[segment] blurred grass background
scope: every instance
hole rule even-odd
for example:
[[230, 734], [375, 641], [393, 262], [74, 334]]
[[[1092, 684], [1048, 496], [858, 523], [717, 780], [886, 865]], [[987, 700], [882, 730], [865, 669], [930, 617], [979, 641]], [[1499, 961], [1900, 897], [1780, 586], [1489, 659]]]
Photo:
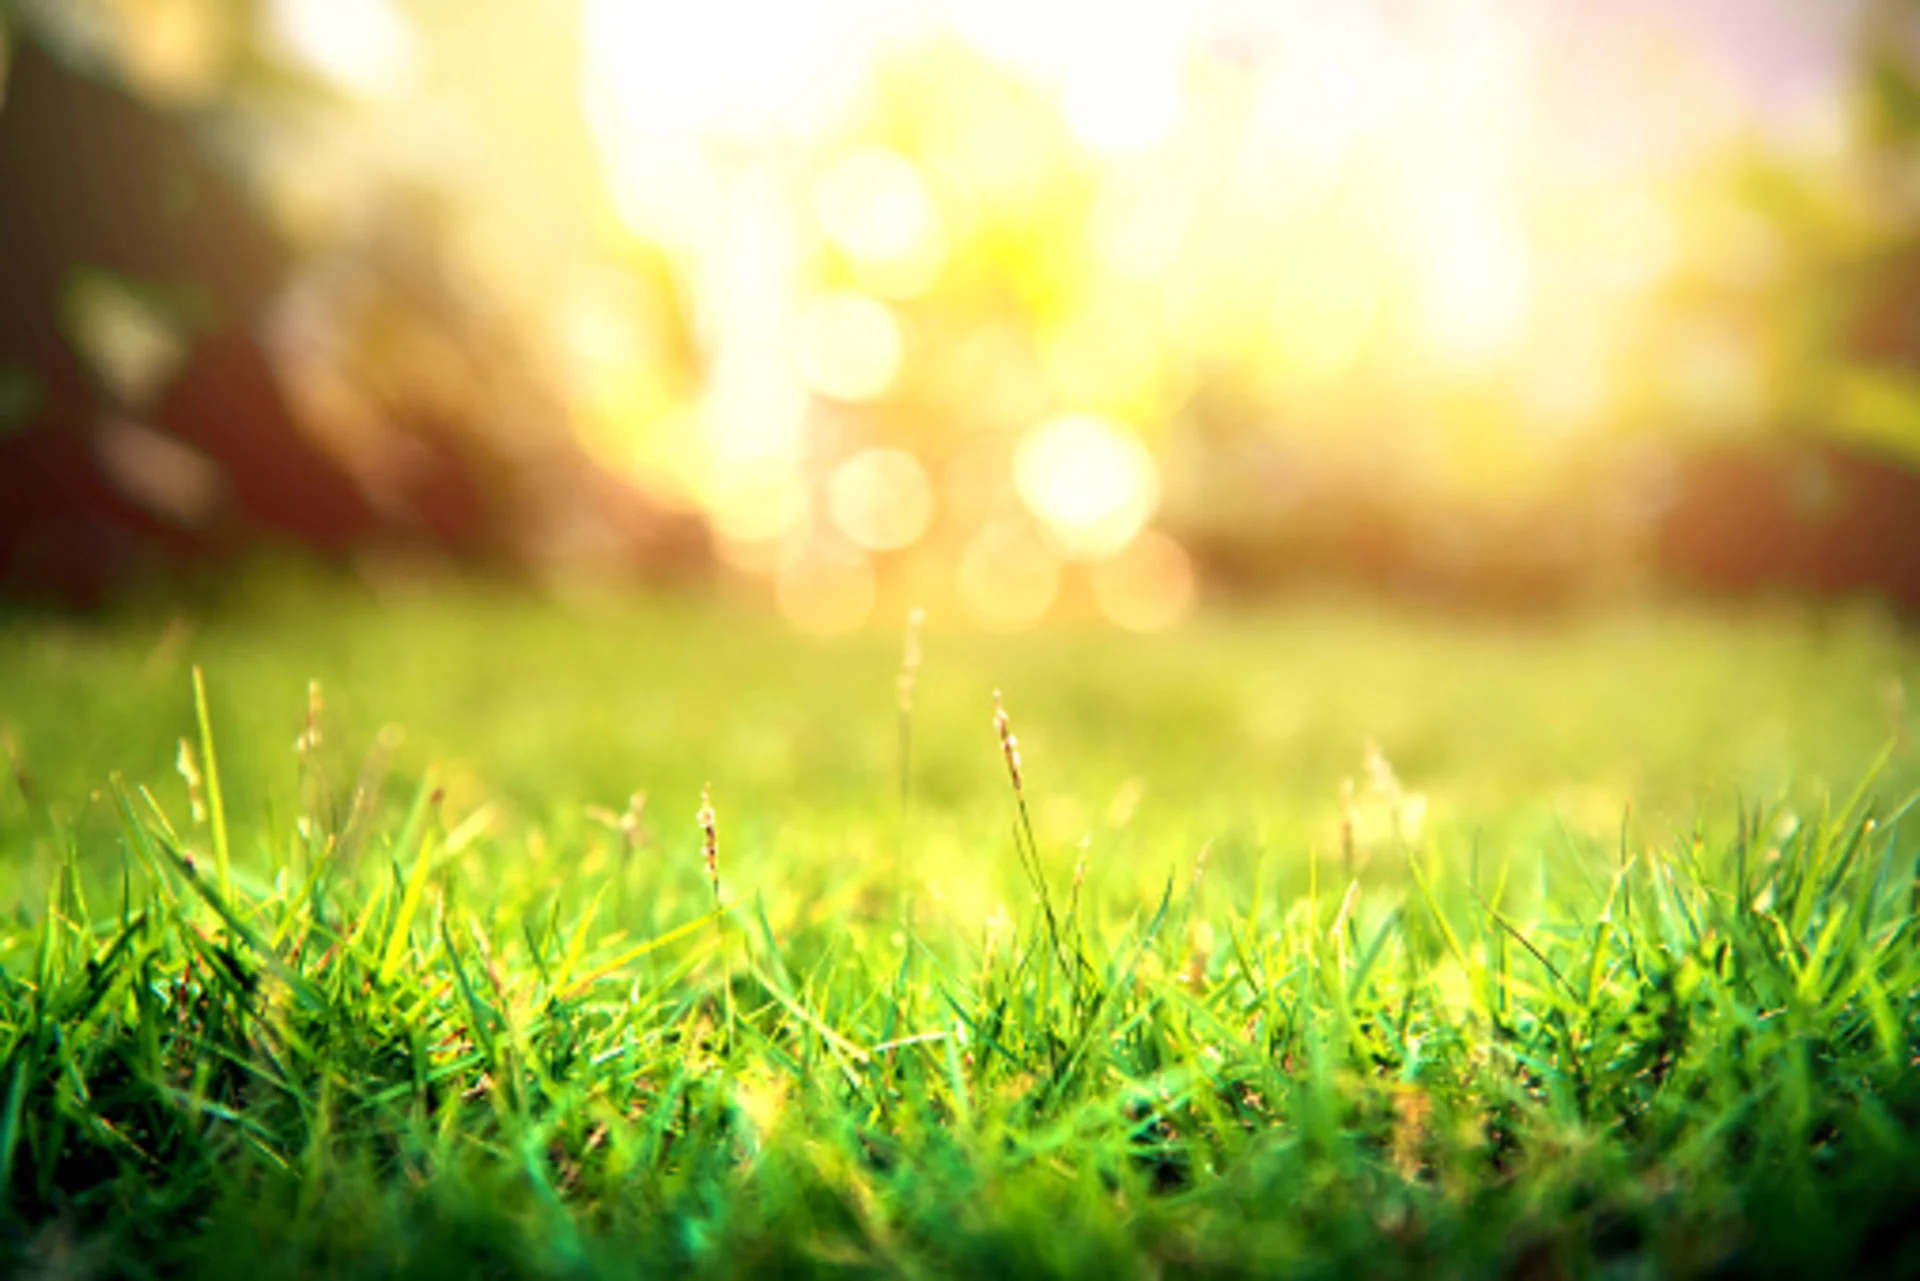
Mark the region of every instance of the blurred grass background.
[[[369, 779], [399, 808], [429, 771], [454, 823], [486, 806], [489, 825], [530, 856], [589, 830], [588, 805], [617, 813], [643, 791], [655, 875], [696, 880], [693, 814], [703, 784], [724, 801], [739, 876], [780, 880], [794, 870], [872, 880], [905, 848], [912, 876], [983, 890], [1005, 840], [1005, 783], [990, 724], [992, 690], [1002, 689], [1017, 718], [1042, 843], [1065, 876], [1084, 840], [1100, 860], [1149, 883], [1211, 841], [1230, 876], [1263, 859], [1291, 881], [1317, 856], [1332, 877], [1342, 860], [1343, 782], [1353, 783], [1362, 854], [1388, 871], [1404, 855], [1397, 806], [1367, 762], [1374, 745], [1421, 811], [1412, 821], [1460, 859], [1476, 844], [1498, 858], [1604, 854], [1630, 821], [1632, 841], [1665, 843], [1702, 822], [1722, 830], [1746, 809], [1783, 803], [1811, 814], [1852, 790], [1886, 745], [1898, 744], [1877, 790], [1891, 796], [1918, 779], [1906, 693], [1920, 678], [1920, 648], [1879, 611], [1638, 612], [1539, 622], [1407, 617], [1353, 600], [1203, 616], [1175, 636], [1136, 637], [1091, 623], [1002, 639], [932, 621], [910, 726], [912, 786], [906, 829], [899, 828], [898, 629], [829, 640], [798, 635], [750, 606], [718, 607], [697, 597], [534, 606], [512, 591], [470, 587], [375, 600], [361, 591], [265, 580], [203, 616], [131, 613], [102, 628], [45, 620], [0, 630], [0, 715], [39, 794], [113, 844], [114, 814], [96, 795], [111, 768], [178, 800], [177, 741], [192, 734], [188, 665], [206, 670], [230, 809], [245, 831], [278, 832], [315, 800], [294, 755], [311, 679], [324, 691], [326, 739], [318, 760], [334, 813]], [[52, 865], [44, 831], [12, 789], [0, 808], [0, 835]], [[282, 852], [254, 849], [242, 863], [268, 867]]]

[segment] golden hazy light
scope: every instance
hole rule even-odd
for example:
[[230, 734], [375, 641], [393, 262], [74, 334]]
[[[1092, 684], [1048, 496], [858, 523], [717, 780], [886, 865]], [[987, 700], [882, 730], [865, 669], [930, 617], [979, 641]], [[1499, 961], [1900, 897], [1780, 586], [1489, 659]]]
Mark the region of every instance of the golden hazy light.
[[867, 556], [853, 548], [830, 544], [814, 544], [782, 566], [775, 582], [776, 601], [782, 614], [796, 629], [820, 635], [842, 634], [859, 628], [871, 616], [877, 595], [876, 575]]
[[829, 514], [836, 529], [855, 545], [870, 551], [892, 551], [911, 546], [924, 535], [934, 515], [934, 492], [925, 468], [915, 456], [899, 449], [865, 449], [844, 460], [829, 477], [826, 496]]
[[850, 402], [870, 401], [886, 393], [898, 372], [903, 354], [902, 334], [889, 308], [876, 300], [856, 293], [836, 292], [810, 298], [800, 310], [795, 341], [795, 365], [800, 376], [810, 389], [831, 399]]
[[822, 173], [815, 186], [815, 213], [828, 240], [848, 257], [861, 286], [884, 297], [903, 298], [920, 294], [933, 284], [946, 263], [947, 238], [936, 206], [917, 169], [907, 158], [890, 149], [868, 146], [843, 153]]
[[748, 545], [774, 543], [790, 534], [805, 517], [806, 501], [795, 466], [788, 460], [776, 458], [734, 460], [714, 466], [705, 497], [716, 532], [726, 541]]
[[1510, 352], [1524, 330], [1532, 304], [1533, 270], [1526, 229], [1491, 198], [1472, 197], [1440, 202], [1428, 212], [1421, 265], [1422, 319], [1429, 343], [1445, 362], [1473, 367]]
[[[148, 0], [136, 6], [121, 6], [120, 14], [124, 23], [121, 42], [129, 75], [144, 91], [171, 103], [192, 103], [217, 88], [230, 50], [229, 32], [217, 13], [195, 0]], [[0, 39], [0, 62], [5, 60], [4, 39]], [[4, 93], [4, 73], [0, 71], [0, 94]]]
[[963, 610], [972, 623], [986, 630], [1002, 632], [1022, 631], [1039, 623], [1051, 608], [1060, 590], [1061, 563], [1051, 548], [1023, 521], [994, 521], [977, 532], [962, 552], [957, 571], [957, 588]]
[[1270, 323], [1270, 334], [1283, 367], [1310, 379], [1337, 377], [1353, 367], [1374, 335], [1382, 309], [1382, 287], [1363, 254], [1357, 253], [1323, 253], [1303, 257], [1283, 272]]
[[1098, 607], [1108, 619], [1129, 630], [1146, 632], [1164, 629], [1177, 623], [1191, 610], [1196, 594], [1195, 574], [1190, 557], [1175, 539], [1157, 531], [1147, 530], [1116, 555], [1092, 566], [1091, 584]]
[[1090, 214], [1090, 237], [1101, 263], [1120, 276], [1151, 281], [1176, 267], [1190, 237], [1195, 213], [1193, 196], [1182, 184], [1168, 180], [1165, 174], [1150, 168], [1138, 172], [1124, 171], [1109, 176], [1101, 186]]
[[724, 469], [736, 463], [775, 460], [791, 463], [802, 451], [808, 411], [808, 391], [780, 361], [752, 353], [715, 360], [709, 372], [709, 384], [700, 420], [717, 468]]
[[1070, 414], [1044, 421], [1022, 439], [1015, 457], [1015, 485], [1021, 498], [1066, 555], [1094, 560], [1115, 553], [1132, 540], [1156, 510], [1161, 492], [1156, 462], [1130, 428], [1093, 414]]

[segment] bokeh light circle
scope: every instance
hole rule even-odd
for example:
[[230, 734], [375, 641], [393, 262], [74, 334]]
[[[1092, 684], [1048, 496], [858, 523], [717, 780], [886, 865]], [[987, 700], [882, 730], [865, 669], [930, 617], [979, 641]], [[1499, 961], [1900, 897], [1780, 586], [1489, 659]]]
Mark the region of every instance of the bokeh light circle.
[[1088, 414], [1070, 414], [1045, 421], [1023, 437], [1015, 456], [1015, 483], [1019, 496], [1065, 555], [1084, 559], [1098, 559], [1116, 553], [1133, 539], [1156, 510], [1160, 496], [1159, 474], [1152, 456], [1131, 429], [1104, 417]]
[[897, 322], [884, 303], [854, 292], [833, 292], [810, 299], [800, 310], [795, 349], [795, 368], [806, 386], [820, 395], [847, 403], [874, 400], [886, 392], [899, 371], [904, 346]]

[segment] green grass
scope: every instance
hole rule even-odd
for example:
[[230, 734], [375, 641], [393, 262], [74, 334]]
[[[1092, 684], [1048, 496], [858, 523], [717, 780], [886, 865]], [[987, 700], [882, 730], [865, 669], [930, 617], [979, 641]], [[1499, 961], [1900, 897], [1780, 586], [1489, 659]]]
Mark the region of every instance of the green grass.
[[[16, 773], [0, 792], [0, 1245], [10, 1266], [61, 1275], [1080, 1274], [1621, 1275], [1920, 1269], [1920, 913], [1911, 717], [1898, 691], [1920, 683], [1920, 647], [1871, 613], [1640, 614], [1521, 625], [1388, 615], [1333, 605], [1210, 620], [1149, 640], [1073, 628], [998, 641], [928, 630], [908, 730], [895, 705], [900, 634], [804, 642], [744, 610], [682, 602], [535, 605], [507, 594], [455, 588], [375, 602], [333, 590], [289, 592], [188, 620], [131, 615], [97, 627], [19, 618], [0, 628], [0, 714]], [[1013, 792], [992, 720], [998, 687], [1019, 737], [1024, 789]], [[719, 907], [694, 814], [708, 783], [719, 822]], [[306, 738], [308, 678], [325, 691], [318, 743]], [[198, 811], [176, 763], [183, 738], [198, 766]]]

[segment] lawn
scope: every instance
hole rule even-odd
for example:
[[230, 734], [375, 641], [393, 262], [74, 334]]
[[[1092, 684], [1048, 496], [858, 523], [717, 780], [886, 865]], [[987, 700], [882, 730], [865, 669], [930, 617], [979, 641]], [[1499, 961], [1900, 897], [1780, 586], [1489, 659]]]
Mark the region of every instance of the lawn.
[[[1072, 626], [990, 639], [928, 621], [903, 699], [903, 628], [826, 641], [795, 637], [750, 608], [678, 598], [535, 602], [502, 590], [455, 586], [384, 596], [313, 586], [255, 592], [191, 614], [135, 610], [100, 623], [18, 617], [0, 624], [0, 716], [15, 768], [0, 790], [0, 1166], [9, 1264], [52, 1274], [410, 1275], [1506, 1273], [1547, 1276], [1920, 1269], [1920, 917], [1914, 732], [1920, 644], [1872, 610], [1659, 610], [1519, 622], [1409, 614], [1333, 602], [1210, 615], [1162, 637]], [[995, 721], [996, 689], [1017, 740], [1017, 779]]]

